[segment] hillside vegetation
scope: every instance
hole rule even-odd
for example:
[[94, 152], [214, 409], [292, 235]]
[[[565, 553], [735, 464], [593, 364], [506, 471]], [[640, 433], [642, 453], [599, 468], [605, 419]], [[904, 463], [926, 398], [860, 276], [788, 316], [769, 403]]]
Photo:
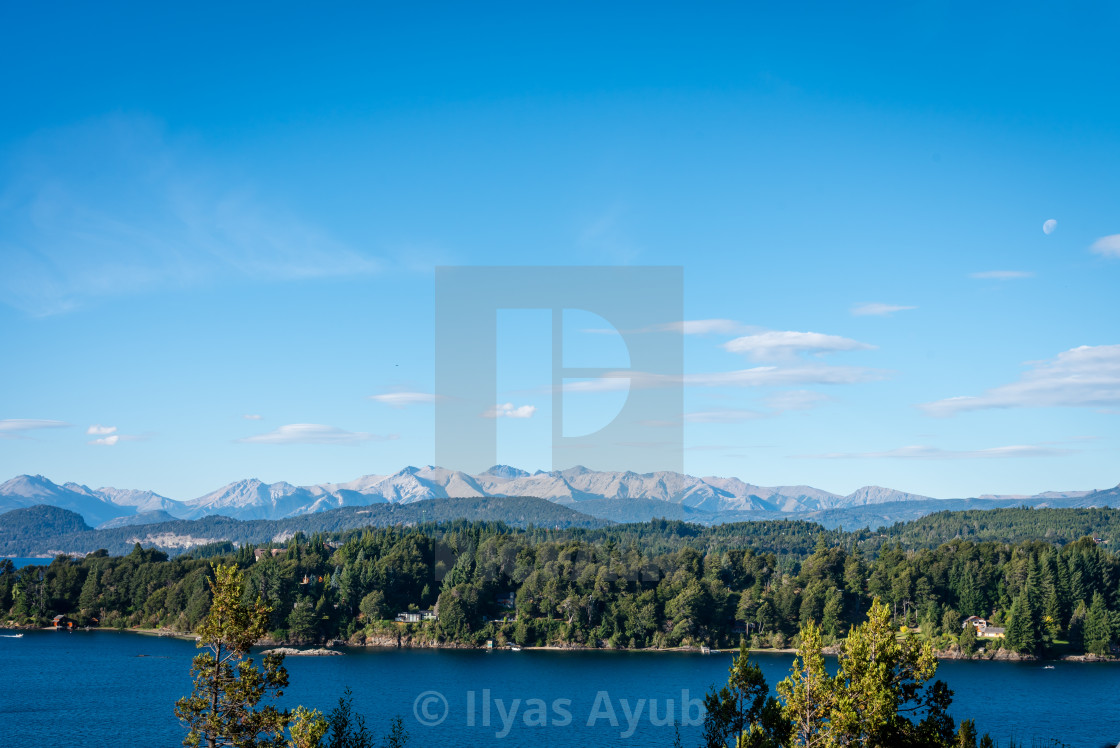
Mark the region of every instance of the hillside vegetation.
[[[599, 528], [515, 528], [505, 524], [457, 521], [295, 536], [271, 549], [218, 542], [176, 558], [137, 545], [124, 557], [100, 551], [76, 562], [61, 556], [47, 568], [0, 566], [0, 606], [15, 623], [42, 624], [58, 613], [93, 625], [165, 627], [191, 632], [208, 610], [211, 560], [224, 559], [246, 570], [248, 593], [271, 605], [269, 628], [275, 638], [296, 642], [395, 637], [473, 644], [489, 639], [532, 644], [623, 647], [728, 646], [747, 636], [755, 646], [785, 647], [808, 621], [820, 626], [827, 641], [842, 637], [851, 625], [864, 619], [875, 598], [891, 607], [892, 625], [919, 628], [922, 636], [967, 654], [979, 646], [971, 627], [961, 628], [966, 616], [980, 616], [1006, 631], [1006, 637], [981, 641], [988, 648], [1047, 656], [1070, 652], [1109, 653], [1120, 634], [1120, 560], [1102, 540], [1069, 538], [1093, 511], [1114, 527], [1116, 510], [1014, 510], [1006, 512], [992, 528], [982, 527], [968, 513], [931, 518], [921, 526], [904, 525], [885, 532], [838, 532], [800, 521], [745, 523], [708, 528], [667, 520]], [[935, 541], [936, 533], [1027, 533], [1045, 526], [1056, 528], [1049, 542], [1035, 539]], [[388, 620], [401, 611], [432, 608], [437, 609], [439, 621], [398, 626]]]

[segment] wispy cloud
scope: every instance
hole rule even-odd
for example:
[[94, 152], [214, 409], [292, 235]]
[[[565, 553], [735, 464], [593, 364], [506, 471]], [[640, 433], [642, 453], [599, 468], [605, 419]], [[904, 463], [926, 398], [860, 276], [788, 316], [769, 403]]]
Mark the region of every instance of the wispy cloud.
[[36, 316], [64, 312], [96, 299], [173, 287], [190, 287], [237, 276], [270, 282], [377, 272], [379, 261], [338, 241], [284, 207], [269, 205], [247, 181], [212, 163], [202, 152], [170, 137], [158, 122], [138, 117], [116, 116], [36, 135], [17, 148], [0, 196], [0, 301]]
[[336, 445], [355, 444], [372, 441], [383, 441], [397, 439], [396, 435], [385, 436], [362, 432], [352, 432], [328, 425], [316, 424], [287, 424], [267, 433], [243, 438], [236, 441], [244, 443], [269, 444], [317, 444]]
[[1115, 258], [1120, 258], [1120, 233], [1099, 238], [1089, 247], [1092, 252], [1106, 257]]
[[864, 303], [853, 306], [850, 313], [855, 316], [889, 316], [897, 312], [916, 309], [915, 306], [894, 305], [882, 303]]
[[578, 244], [583, 250], [596, 256], [610, 258], [611, 264], [624, 265], [633, 263], [640, 256], [640, 249], [632, 240], [626, 228], [624, 206], [616, 203], [587, 223], [578, 234], [577, 239]]
[[947, 416], [966, 411], [1000, 408], [1035, 407], [1106, 407], [1120, 405], [1120, 345], [1083, 346], [1060, 353], [1052, 359], [1027, 363], [1031, 368], [1016, 382], [993, 388], [978, 396], [960, 396], [920, 405], [930, 415]]
[[39, 419], [0, 419], [0, 438], [7, 438], [11, 439], [26, 438], [26, 432], [45, 429], [69, 427], [73, 425], [63, 421]]
[[48, 428], [53, 428], [68, 427], [72, 425], [63, 421], [40, 419], [0, 419], [0, 432], [14, 432]]
[[790, 386], [818, 384], [853, 384], [880, 380], [888, 377], [888, 372], [880, 370], [860, 367], [816, 365], [793, 367], [762, 366], [728, 372], [692, 374], [683, 375], [683, 383], [687, 386], [712, 387], [737, 387]]
[[596, 334], [617, 334], [621, 332], [628, 334], [639, 333], [677, 333], [685, 335], [703, 336], [712, 335], [738, 335], [764, 331], [760, 327], [748, 325], [729, 319], [703, 319], [699, 320], [686, 320], [670, 323], [653, 325], [632, 330], [620, 331], [614, 328], [595, 328], [583, 329], [582, 332]]
[[564, 383], [563, 392], [604, 392], [621, 391], [630, 388], [658, 388], [682, 386], [708, 388], [771, 387], [856, 384], [882, 380], [890, 377], [890, 371], [861, 367], [820, 365], [782, 366], [762, 366], [725, 372], [696, 373], [674, 376], [624, 370], [609, 372], [602, 378], [570, 381]]
[[393, 392], [369, 396], [369, 399], [397, 408], [402, 408], [409, 405], [424, 404], [431, 404], [437, 399], [436, 395], [430, 393], [412, 392]]
[[728, 424], [739, 423], [771, 417], [773, 414], [765, 411], [728, 408], [686, 413], [683, 420], [688, 423], [715, 424]]
[[1024, 279], [1034, 277], [1035, 273], [1028, 271], [1004, 270], [994, 270], [990, 271], [986, 271], [970, 273], [968, 277], [973, 279], [988, 280], [1007, 280]]
[[515, 407], [512, 403], [505, 403], [496, 405], [481, 415], [486, 418], [507, 418], [524, 419], [531, 418], [537, 410], [536, 406], [528, 405], [524, 405]]
[[772, 409], [779, 412], [809, 410], [833, 399], [826, 394], [809, 390], [785, 390], [769, 395], [766, 399], [767, 405]]
[[257, 421], [262, 420], [262, 416], [258, 414], [243, 414], [242, 417], [243, 419], [253, 421]]
[[788, 359], [802, 354], [822, 354], [834, 352], [875, 349], [873, 345], [840, 336], [812, 332], [772, 331], [739, 337], [725, 343], [721, 346], [729, 352], [745, 354], [756, 360]]
[[759, 331], [759, 328], [728, 319], [702, 319], [700, 320], [687, 320], [662, 326], [664, 330], [669, 331], [680, 332], [685, 335], [739, 335]]
[[780, 416], [785, 412], [809, 410], [832, 399], [825, 394], [807, 390], [784, 390], [772, 394], [763, 399], [767, 409], [716, 408], [685, 414], [684, 421], [691, 423], [730, 424]]
[[87, 431], [87, 435], [97, 435], [98, 437], [87, 442], [88, 444], [98, 446], [114, 446], [122, 442], [130, 442], [147, 441], [151, 436], [151, 434], [133, 435], [116, 433], [116, 427], [92, 426]]
[[1033, 445], [1014, 445], [972, 450], [947, 450], [930, 446], [908, 446], [883, 451], [854, 453], [830, 453], [810, 455], [795, 455], [794, 457], [808, 459], [896, 459], [931, 460], [991, 459], [1008, 458], [1031, 458], [1061, 456], [1070, 454], [1073, 450]]

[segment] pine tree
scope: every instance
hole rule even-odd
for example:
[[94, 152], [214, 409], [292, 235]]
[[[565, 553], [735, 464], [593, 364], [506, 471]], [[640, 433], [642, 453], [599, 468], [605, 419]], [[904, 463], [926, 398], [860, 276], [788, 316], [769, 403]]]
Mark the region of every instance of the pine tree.
[[801, 629], [801, 645], [792, 667], [790, 676], [777, 685], [777, 690], [784, 703], [782, 711], [783, 718], [791, 725], [791, 731], [788, 745], [800, 748], [813, 748], [830, 745], [828, 722], [834, 703], [833, 682], [826, 669], [821, 644], [821, 630], [811, 623]]
[[1005, 642], [1007, 647], [1016, 652], [1033, 654], [1037, 651], [1039, 644], [1036, 634], [1031, 604], [1025, 593], [1021, 593], [1016, 598], [1011, 608], [1010, 617], [1005, 633]]
[[753, 744], [744, 737], [751, 732], [760, 737], [766, 732], [763, 718], [767, 712], [769, 688], [759, 666], [751, 661], [745, 640], [741, 640], [739, 651], [730, 669], [727, 685], [706, 695], [704, 700], [706, 712], [703, 728], [705, 743], [708, 748], [722, 748], [728, 739], [733, 739], [736, 746]]
[[1105, 655], [1109, 653], [1112, 636], [1111, 618], [1103, 597], [1100, 593], [1095, 593], [1085, 621], [1083, 638], [1085, 651], [1092, 654]]
[[1088, 616], [1088, 607], [1084, 601], [1079, 601], [1072, 615], [1068, 626], [1069, 638], [1070, 644], [1076, 649], [1084, 649], [1084, 633], [1085, 623]]
[[973, 719], [966, 719], [962, 721], [953, 744], [953, 748], [976, 748], [977, 742], [977, 733]]
[[[936, 672], [937, 664], [930, 641], [919, 642], [911, 635], [898, 640], [891, 624], [891, 613], [888, 607], [875, 599], [865, 624], [853, 628], [843, 644], [839, 657], [840, 670], [834, 681], [835, 705], [832, 710], [829, 727], [833, 744], [902, 745], [917, 741], [928, 743], [947, 742], [952, 738], [953, 720], [946, 712], [952, 695], [942, 682], [927, 684]], [[924, 717], [916, 724], [910, 720], [910, 715]]]
[[100, 618], [99, 601], [100, 592], [99, 577], [99, 569], [95, 566], [88, 571], [85, 582], [83, 584], [79, 598], [79, 608], [83, 616]]
[[967, 623], [959, 638], [959, 644], [962, 654], [970, 657], [976, 650], [977, 644], [977, 637], [975, 627]]
[[193, 659], [194, 689], [192, 695], [179, 699], [174, 712], [190, 731], [183, 743], [189, 746], [252, 748], [281, 744], [290, 715], [271, 705], [255, 708], [266, 695], [281, 696], [288, 683], [287, 673], [282, 664], [283, 654], [266, 654], [260, 670], [248, 656], [251, 646], [266, 634], [270, 609], [259, 601], [248, 606], [241, 601], [244, 581], [242, 572], [235, 566], [217, 565], [211, 587], [213, 598], [209, 612], [198, 630], [198, 647], [210, 649]]

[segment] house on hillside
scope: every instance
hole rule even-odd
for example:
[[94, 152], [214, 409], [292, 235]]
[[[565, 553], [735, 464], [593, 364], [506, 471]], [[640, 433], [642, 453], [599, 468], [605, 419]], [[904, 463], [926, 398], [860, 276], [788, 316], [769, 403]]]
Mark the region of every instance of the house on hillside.
[[987, 620], [977, 616], [971, 616], [966, 618], [962, 625], [962, 629], [972, 626], [975, 630], [977, 636], [987, 638], [999, 638], [1005, 636], [1005, 628], [992, 626]]
[[259, 548], [254, 550], [255, 561], [259, 561], [263, 558], [270, 556], [274, 558], [286, 552], [286, 549], [278, 548], [274, 548], [270, 549], [266, 548]]
[[428, 621], [433, 621], [438, 620], [436, 612], [431, 609], [420, 611], [404, 611], [398, 614], [394, 620], [399, 623], [418, 623]]

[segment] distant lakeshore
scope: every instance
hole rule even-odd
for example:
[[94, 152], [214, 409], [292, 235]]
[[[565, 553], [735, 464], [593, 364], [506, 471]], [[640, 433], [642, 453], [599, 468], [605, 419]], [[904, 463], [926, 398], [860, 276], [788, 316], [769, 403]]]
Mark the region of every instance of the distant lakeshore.
[[[336, 640], [323, 644], [267, 639], [260, 640], [256, 646], [262, 649], [283, 649], [286, 656], [345, 654], [345, 649], [366, 650], [427, 649], [490, 651], [510, 651], [509, 644], [496, 645], [492, 648], [471, 643], [417, 639], [407, 636], [396, 638], [388, 636], [368, 637], [363, 643]], [[970, 656], [964, 656], [958, 649], [934, 650], [938, 660], [962, 661], [1023, 662], [1071, 662], [1120, 663], [1120, 658], [1088, 654], [1080, 655], [1069, 654], [1054, 658], [1045, 658], [1013, 652], [1002, 648], [989, 653], [979, 651]], [[517, 647], [519, 651], [655, 653], [707, 655], [737, 653], [737, 648], [710, 649], [707, 653], [698, 645], [669, 647], [596, 647], [579, 644], [565, 645], [526, 645]], [[161, 628], [146, 628], [80, 627], [75, 632], [104, 632], [142, 635], [197, 642], [197, 635]], [[794, 656], [799, 651], [795, 648], [752, 648], [748, 650], [753, 654], [782, 655]], [[52, 627], [24, 626], [0, 624], [2, 630], [63, 631]], [[825, 656], [835, 656], [839, 650], [838, 643], [823, 648]]]

